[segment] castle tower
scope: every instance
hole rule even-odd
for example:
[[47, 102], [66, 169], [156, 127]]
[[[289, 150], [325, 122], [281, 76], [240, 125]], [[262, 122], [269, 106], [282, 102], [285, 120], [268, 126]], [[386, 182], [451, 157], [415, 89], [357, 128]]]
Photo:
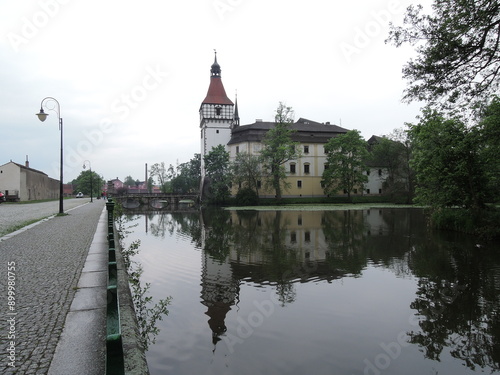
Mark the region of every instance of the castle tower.
[[215, 147], [222, 144], [226, 147], [231, 137], [231, 132], [234, 120], [234, 104], [227, 96], [221, 78], [221, 68], [217, 61], [217, 56], [215, 51], [215, 60], [211, 67], [211, 72], [210, 83], [207, 94], [200, 107], [201, 151], [201, 170], [202, 182], [205, 176], [205, 172], [203, 156], [207, 154]]

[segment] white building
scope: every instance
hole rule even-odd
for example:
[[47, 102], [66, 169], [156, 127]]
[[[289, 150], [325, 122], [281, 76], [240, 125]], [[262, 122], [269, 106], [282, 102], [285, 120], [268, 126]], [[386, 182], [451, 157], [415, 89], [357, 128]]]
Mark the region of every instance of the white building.
[[2, 191], [8, 196], [12, 196], [17, 195], [20, 201], [24, 201], [50, 199], [58, 199], [60, 190], [59, 180], [52, 179], [46, 174], [38, 170], [30, 168], [28, 160], [24, 166], [11, 161], [0, 166], [0, 191]]

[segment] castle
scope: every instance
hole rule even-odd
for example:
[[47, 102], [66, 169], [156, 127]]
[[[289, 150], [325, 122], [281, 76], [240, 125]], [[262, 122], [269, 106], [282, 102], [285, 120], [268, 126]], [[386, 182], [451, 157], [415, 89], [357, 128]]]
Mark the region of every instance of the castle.
[[[217, 61], [217, 54], [211, 68], [210, 83], [207, 94], [200, 107], [201, 150], [202, 162], [202, 184], [205, 179], [205, 172], [203, 156], [209, 153], [213, 147], [223, 144], [230, 155], [230, 160], [234, 160], [239, 152], [243, 152], [258, 155], [262, 146], [262, 141], [267, 131], [273, 127], [275, 123], [258, 120], [254, 123], [246, 125], [240, 125], [237, 101], [231, 101], [226, 94], [221, 77], [221, 68]], [[287, 181], [291, 184], [290, 188], [283, 193], [283, 197], [321, 197], [325, 196], [321, 183], [323, 171], [328, 167], [324, 147], [330, 138], [345, 134], [348, 130], [328, 122], [320, 123], [303, 118], [299, 118], [291, 127], [296, 131], [292, 139], [300, 143], [302, 158], [286, 162]], [[370, 167], [376, 171], [365, 170], [369, 180], [363, 191], [354, 191], [354, 194], [382, 194], [382, 184], [386, 176], [385, 169], [374, 166]], [[274, 191], [265, 191], [263, 185], [259, 189], [260, 197], [274, 197]], [[235, 186], [233, 194], [238, 190]]]

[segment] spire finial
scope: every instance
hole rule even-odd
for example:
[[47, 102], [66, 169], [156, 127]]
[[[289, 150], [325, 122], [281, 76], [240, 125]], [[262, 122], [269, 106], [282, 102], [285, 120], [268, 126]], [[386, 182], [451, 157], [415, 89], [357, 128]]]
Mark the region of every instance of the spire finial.
[[220, 77], [221, 73], [221, 69], [220, 66], [217, 61], [217, 52], [215, 48], [214, 51], [215, 57], [214, 62], [211, 67], [212, 78], [213, 77]]

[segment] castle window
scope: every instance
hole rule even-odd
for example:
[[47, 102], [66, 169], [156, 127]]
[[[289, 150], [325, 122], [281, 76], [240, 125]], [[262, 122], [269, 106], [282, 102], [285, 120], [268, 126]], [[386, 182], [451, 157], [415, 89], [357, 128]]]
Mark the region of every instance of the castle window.
[[219, 130], [216, 130], [216, 134], [219, 134]]
[[236, 154], [240, 153], [239, 152], [239, 146], [236, 146]]
[[221, 107], [216, 107], [216, 115], [220, 116], [221, 114]]
[[310, 172], [310, 164], [304, 164], [304, 172], [305, 174], [309, 174]]
[[290, 173], [295, 174], [296, 172], [296, 164], [292, 163], [294, 164], [290, 164]]
[[309, 152], [309, 146], [308, 145], [306, 146], [305, 144], [304, 149], [304, 154], [308, 154]]
[[297, 186], [298, 188], [302, 188], [302, 181], [300, 180], [297, 181]]
[[[310, 242], [311, 240], [311, 233], [308, 231], [306, 231], [305, 234], [305, 242]], [[306, 254], [308, 254], [307, 252]]]

